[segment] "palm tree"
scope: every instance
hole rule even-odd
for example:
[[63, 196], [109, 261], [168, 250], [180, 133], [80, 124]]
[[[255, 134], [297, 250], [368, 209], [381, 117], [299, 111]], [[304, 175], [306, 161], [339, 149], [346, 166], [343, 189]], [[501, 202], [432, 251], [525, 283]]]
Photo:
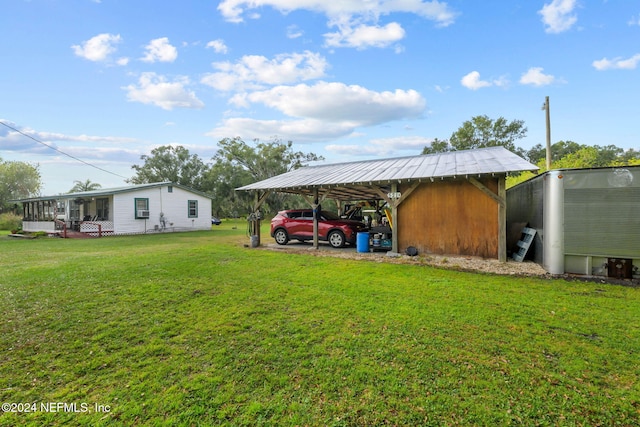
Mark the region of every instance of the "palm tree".
[[100, 184], [92, 182], [90, 181], [92, 180], [88, 179], [84, 182], [76, 180], [73, 182], [75, 183], [71, 190], [69, 190], [69, 193], [73, 193], [91, 191], [99, 189], [102, 187]]

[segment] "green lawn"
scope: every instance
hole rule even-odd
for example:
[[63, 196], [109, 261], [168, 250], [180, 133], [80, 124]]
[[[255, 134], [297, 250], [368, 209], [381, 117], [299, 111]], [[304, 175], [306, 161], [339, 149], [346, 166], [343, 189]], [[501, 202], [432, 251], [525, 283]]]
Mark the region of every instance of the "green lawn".
[[416, 265], [404, 265], [293, 254], [244, 247], [246, 222], [225, 222], [211, 231], [80, 240], [45, 238], [18, 241], [0, 234], [0, 401], [21, 404], [22, 413], [0, 413], [0, 425], [145, 425], [160, 426], [257, 425], [366, 426], [389, 425], [505, 425], [630, 426], [640, 423], [640, 289], [604, 284], [473, 274]]

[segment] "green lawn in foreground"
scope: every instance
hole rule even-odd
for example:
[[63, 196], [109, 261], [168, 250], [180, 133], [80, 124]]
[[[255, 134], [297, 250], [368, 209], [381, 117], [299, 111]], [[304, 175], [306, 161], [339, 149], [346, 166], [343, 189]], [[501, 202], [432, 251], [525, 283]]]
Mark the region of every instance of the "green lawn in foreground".
[[[82, 240], [58, 239], [15, 240], [0, 234], [0, 402], [36, 403], [38, 413], [0, 413], [0, 425], [203, 425], [310, 425], [315, 426], [440, 425], [613, 425], [632, 426], [640, 421], [639, 355], [640, 351], [640, 289], [613, 285], [474, 274], [425, 267], [323, 257], [245, 248], [245, 222], [225, 223], [209, 232], [178, 233]], [[59, 401], [80, 412], [42, 412], [41, 403]]]

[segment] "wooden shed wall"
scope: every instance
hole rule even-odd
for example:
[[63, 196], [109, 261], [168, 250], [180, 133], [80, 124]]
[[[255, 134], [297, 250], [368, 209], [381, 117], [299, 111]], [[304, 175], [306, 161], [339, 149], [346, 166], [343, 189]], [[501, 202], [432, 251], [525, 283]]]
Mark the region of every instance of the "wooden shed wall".
[[[414, 246], [422, 253], [480, 256], [486, 258], [498, 258], [499, 235], [498, 218], [498, 204], [492, 199], [465, 179], [460, 179], [421, 184], [398, 208], [398, 249], [402, 252], [409, 246]], [[491, 192], [498, 193], [498, 178], [479, 179]]]

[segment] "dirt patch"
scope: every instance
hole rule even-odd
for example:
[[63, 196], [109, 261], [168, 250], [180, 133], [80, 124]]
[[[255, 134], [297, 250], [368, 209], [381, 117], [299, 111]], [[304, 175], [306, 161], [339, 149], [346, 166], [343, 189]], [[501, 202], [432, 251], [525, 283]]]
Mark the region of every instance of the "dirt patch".
[[520, 277], [534, 277], [550, 279], [562, 279], [570, 281], [578, 281], [636, 287], [640, 287], [640, 279], [618, 279], [599, 276], [587, 276], [567, 274], [553, 275], [546, 272], [542, 266], [531, 261], [517, 262], [509, 258], [505, 264], [495, 259], [485, 259], [477, 257], [463, 256], [447, 256], [427, 254], [420, 254], [416, 256], [410, 256], [403, 254], [397, 254], [391, 257], [385, 252], [378, 252], [358, 253], [355, 249], [350, 247], [339, 249], [335, 249], [323, 243], [318, 249], [314, 249], [310, 243], [291, 242], [285, 246], [268, 243], [258, 247], [262, 249], [294, 253], [302, 253], [313, 256], [342, 258], [401, 264], [426, 265], [434, 267], [459, 271], [505, 275]]
[[510, 259], [505, 263], [492, 259], [485, 259], [476, 257], [464, 256], [419, 255], [411, 256], [400, 254], [390, 256], [385, 252], [376, 252], [360, 253], [351, 248], [335, 249], [322, 245], [316, 250], [309, 244], [291, 243], [285, 246], [281, 246], [274, 244], [268, 244], [260, 246], [261, 249], [294, 253], [302, 253], [314, 256], [352, 259], [401, 264], [426, 265], [441, 268], [463, 271], [488, 273], [504, 275], [551, 278], [555, 276], [549, 274], [539, 265], [530, 261], [516, 262]]

